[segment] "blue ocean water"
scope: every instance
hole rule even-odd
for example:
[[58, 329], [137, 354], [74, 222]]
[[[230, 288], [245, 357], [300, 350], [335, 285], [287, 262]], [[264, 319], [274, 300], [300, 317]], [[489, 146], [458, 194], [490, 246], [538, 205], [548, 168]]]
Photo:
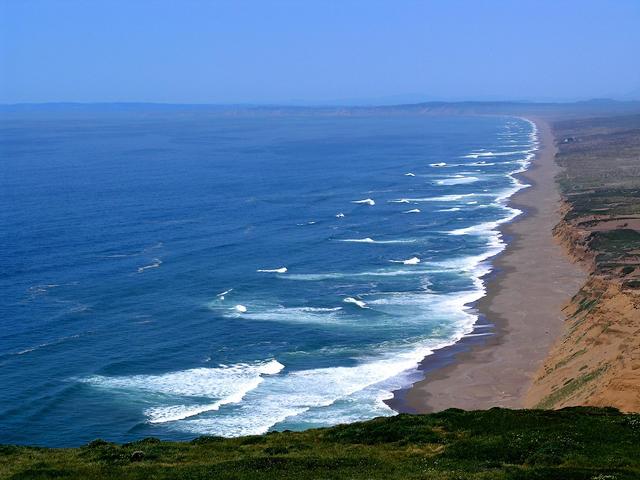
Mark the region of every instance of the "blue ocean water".
[[204, 434], [230, 436], [328, 425], [395, 413], [382, 401], [415, 378], [417, 364], [435, 349], [452, 343], [471, 331], [477, 313], [468, 305], [484, 294], [481, 276], [491, 270], [489, 259], [505, 247], [495, 227], [520, 213], [506, 206], [509, 196], [523, 186], [510, 175], [527, 167], [536, 146], [535, 126], [526, 120], [510, 117], [414, 116], [381, 117], [283, 116], [241, 117], [169, 114], [155, 117], [30, 118], [0, 123], [0, 322], [0, 442], [74, 446], [98, 437], [125, 442], [147, 436], [182, 439]]

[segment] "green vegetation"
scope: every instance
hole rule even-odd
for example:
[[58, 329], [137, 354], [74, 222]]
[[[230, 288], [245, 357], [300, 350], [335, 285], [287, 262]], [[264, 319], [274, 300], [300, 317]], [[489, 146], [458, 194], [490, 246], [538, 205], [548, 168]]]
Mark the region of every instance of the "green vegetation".
[[566, 381], [563, 386], [544, 398], [537, 406], [539, 408], [551, 408], [561, 401], [567, 398], [580, 389], [586, 384], [595, 379], [607, 370], [606, 364], [605, 366], [600, 367], [593, 371], [585, 373], [576, 378], [572, 378]]
[[[595, 272], [616, 277], [634, 275], [636, 267], [640, 266], [640, 168], [640, 115], [623, 116], [559, 121], [552, 126], [560, 147], [556, 159], [558, 164], [564, 168], [558, 179], [564, 198], [571, 207], [565, 216], [565, 220], [578, 228], [590, 232], [585, 246], [595, 254]], [[625, 283], [626, 287], [637, 288], [638, 278], [630, 278]]]
[[556, 364], [548, 373], [564, 366], [577, 357], [583, 355], [587, 351], [584, 347], [583, 349], [573, 352], [573, 353]]
[[405, 479], [546, 479], [580, 480], [640, 478], [640, 415], [625, 415], [614, 409], [570, 408], [557, 411], [496, 409], [468, 412], [454, 409], [431, 415], [402, 415], [329, 428], [295, 432], [285, 432], [231, 439], [203, 437], [184, 443], [147, 439], [123, 445], [97, 440], [81, 448], [61, 449], [9, 446], [0, 447], [0, 479], [218, 479], [340, 479], [400, 478]]

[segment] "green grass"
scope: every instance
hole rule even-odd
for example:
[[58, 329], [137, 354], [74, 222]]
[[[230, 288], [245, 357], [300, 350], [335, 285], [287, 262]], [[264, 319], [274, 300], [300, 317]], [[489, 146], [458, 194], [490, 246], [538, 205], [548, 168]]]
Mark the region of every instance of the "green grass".
[[[573, 137], [575, 142], [560, 143], [556, 161], [563, 169], [557, 179], [562, 193], [570, 208], [566, 213], [564, 219], [580, 228], [595, 230], [590, 234], [586, 247], [595, 254], [595, 273], [616, 277], [628, 275], [639, 265], [637, 253], [640, 249], [640, 232], [623, 226], [612, 231], [597, 228], [601, 221], [617, 220], [620, 225], [640, 217], [640, 114], [616, 117], [577, 119], [554, 122], [553, 128], [557, 139]], [[624, 285], [629, 288], [639, 288], [640, 282], [631, 277]]]
[[570, 408], [556, 411], [534, 410], [495, 410], [469, 412], [454, 410], [428, 415], [402, 415], [329, 428], [228, 439], [201, 437], [190, 442], [161, 442], [153, 438], [122, 445], [97, 440], [80, 448], [65, 449], [7, 446], [0, 447], [0, 478], [5, 479], [306, 479], [369, 479], [373, 478], [438, 479], [635, 479], [640, 478], [640, 415], [624, 415], [614, 409]]
[[587, 352], [586, 347], [582, 349], [574, 352], [572, 354], [558, 362], [556, 364], [548, 373], [564, 366], [569, 363], [569, 362], [582, 355]]
[[581, 389], [593, 380], [597, 378], [606, 371], [607, 366], [603, 366], [593, 371], [585, 373], [578, 377], [573, 379], [569, 379], [563, 386], [546, 397], [536, 406], [539, 408], [553, 408], [559, 401], [567, 399], [574, 393]]
[[616, 256], [621, 256], [629, 252], [640, 248], [640, 232], [630, 229], [617, 229], [617, 230], [598, 232], [592, 233], [591, 246], [595, 249], [610, 252]]

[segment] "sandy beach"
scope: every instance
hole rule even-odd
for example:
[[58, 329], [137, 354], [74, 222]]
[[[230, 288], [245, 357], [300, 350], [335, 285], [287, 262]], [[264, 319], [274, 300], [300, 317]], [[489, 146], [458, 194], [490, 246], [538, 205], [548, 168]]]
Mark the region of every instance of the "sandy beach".
[[425, 372], [425, 378], [397, 396], [390, 404], [400, 411], [424, 413], [454, 407], [471, 410], [499, 406], [516, 408], [526, 406], [524, 399], [535, 373], [545, 358], [554, 342], [562, 334], [564, 317], [561, 308], [585, 281], [587, 274], [581, 267], [571, 262], [552, 234], [552, 227], [561, 219], [558, 211], [560, 198], [554, 178], [559, 169], [554, 160], [556, 149], [550, 127], [543, 119], [530, 118], [538, 127], [540, 147], [529, 170], [521, 175], [521, 179], [531, 186], [512, 196], [510, 205], [523, 210], [525, 214], [501, 229], [508, 244], [506, 249], [494, 262], [495, 271], [487, 280], [487, 295], [475, 305], [482, 317], [480, 325], [490, 328], [478, 329], [474, 333], [490, 330], [494, 335], [472, 337], [451, 348], [426, 358], [421, 367]]

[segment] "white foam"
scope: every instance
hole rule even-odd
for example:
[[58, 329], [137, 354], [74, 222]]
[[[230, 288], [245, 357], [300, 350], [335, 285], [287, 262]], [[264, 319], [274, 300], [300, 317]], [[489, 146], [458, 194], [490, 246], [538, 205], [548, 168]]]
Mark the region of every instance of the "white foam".
[[405, 265], [415, 265], [420, 263], [420, 259], [417, 257], [412, 257], [412, 258], [404, 260], [390, 260], [390, 262], [395, 263], [401, 263]]
[[407, 199], [397, 199], [395, 200], [391, 200], [390, 203], [409, 203], [411, 202]]
[[323, 325], [345, 323], [348, 319], [341, 314], [342, 307], [288, 307], [281, 305], [252, 303], [250, 311], [244, 313], [224, 311], [220, 312], [224, 317], [231, 318], [239, 318], [257, 321], [286, 323], [293, 324], [316, 324]]
[[339, 240], [343, 242], [360, 243], [375, 243], [375, 242], [372, 238], [368, 237], [364, 238], [358, 239], [345, 239]]
[[455, 185], [473, 183], [479, 180], [479, 178], [472, 176], [468, 177], [460, 176], [449, 178], [435, 181], [439, 185]]
[[480, 157], [492, 157], [507, 156], [521, 154], [525, 153], [529, 153], [533, 150], [519, 150], [517, 151], [495, 152], [473, 152], [469, 154], [463, 156], [460, 158], [469, 158], [476, 159]]
[[416, 208], [417, 209], [413, 209], [406, 211], [402, 212], [405, 214], [416, 213], [421, 213], [421, 210]]
[[480, 162], [475, 162], [468, 164], [471, 166], [484, 167], [489, 166], [493, 166], [497, 164], [493, 162], [478, 161]]
[[281, 273], [279, 274], [285, 273], [288, 271], [287, 267], [279, 267], [281, 268], [269, 269], [258, 269], [257, 272], [264, 273]]
[[[226, 416], [217, 416], [213, 418], [197, 418], [181, 422], [181, 428], [195, 433], [231, 436], [262, 434], [285, 420], [312, 426], [314, 421], [321, 421], [320, 426], [345, 420], [354, 421], [382, 415], [389, 416], [395, 413], [383, 402], [392, 396], [392, 391], [407, 384], [404, 373], [413, 371], [420, 361], [435, 350], [448, 344], [434, 339], [415, 343], [408, 350], [405, 345], [386, 348], [387, 352], [375, 357], [361, 358], [356, 366], [320, 368], [289, 372], [285, 375], [269, 377], [243, 401], [242, 408]], [[327, 417], [324, 408], [346, 408], [341, 415]], [[465, 331], [455, 335], [461, 338]], [[362, 405], [362, 409], [355, 409], [356, 405]], [[336, 405], [340, 400], [343, 407]]]
[[227, 295], [233, 291], [233, 288], [231, 288], [216, 295], [220, 300], [224, 300], [226, 296]]
[[532, 129], [530, 136], [532, 147], [527, 150], [494, 153], [492, 152], [477, 152], [473, 155], [484, 156], [491, 154], [494, 156], [520, 154], [526, 154], [523, 159], [517, 161], [522, 167], [509, 173], [513, 186], [500, 193], [496, 198], [495, 205], [503, 208], [507, 214], [503, 217], [494, 221], [485, 222], [467, 227], [453, 230], [447, 233], [453, 235], [474, 235], [487, 236], [489, 248], [483, 259], [483, 260], [495, 255], [504, 249], [504, 243], [501, 234], [497, 229], [501, 224], [511, 221], [523, 212], [519, 210], [506, 205], [507, 200], [517, 191], [528, 186], [521, 183], [518, 179], [513, 176], [526, 170], [531, 161], [534, 156], [533, 152], [537, 149], [537, 128], [534, 123], [524, 119], [531, 125]]
[[476, 195], [480, 196], [484, 194], [467, 193], [469, 194], [455, 194], [432, 197], [418, 198], [402, 199], [407, 201], [405, 203], [414, 202], [445, 202], [458, 201], [464, 198], [476, 196]]
[[239, 304], [234, 307], [235, 311], [236, 311], [240, 313], [246, 313], [247, 311], [247, 307], [243, 305]]
[[342, 310], [342, 307], [301, 307], [300, 309], [301, 311], [310, 312], [334, 312]]
[[[229, 366], [222, 365], [218, 368], [199, 368], [154, 375], [141, 375], [112, 377], [102, 376], [94, 376], [81, 380], [101, 389], [121, 391], [126, 391], [145, 403], [155, 403], [162, 402], [171, 404], [149, 406], [144, 412], [150, 423], [163, 423], [181, 420], [219, 409], [224, 405], [241, 402], [247, 393], [256, 388], [262, 383], [265, 377], [278, 374], [285, 366], [275, 360], [252, 363], [241, 363]], [[194, 399], [200, 400], [207, 399], [206, 403], [193, 403]], [[172, 403], [177, 400], [184, 403]]]
[[335, 215], [337, 219], [338, 218], [343, 218], [346, 216], [342, 213], [339, 213]]
[[353, 201], [350, 203], [361, 204], [365, 204], [370, 206], [374, 206], [375, 205], [375, 201], [373, 199], [369, 198], [361, 200]]
[[431, 163], [430, 166], [433, 167], [443, 167], [447, 165], [447, 163], [445, 162], [440, 162], [436, 163]]
[[162, 263], [161, 259], [155, 258], [157, 259], [154, 259], [153, 263], [142, 267], [137, 268], [138, 273], [142, 273], [146, 270], [154, 268], [158, 268]]
[[367, 308], [366, 303], [363, 301], [352, 297], [348, 297], [343, 300], [343, 302], [353, 304], [361, 308]]
[[415, 177], [415, 174], [411, 172], [407, 172], [409, 173], [406, 173], [403, 175], [408, 176]]
[[459, 207], [454, 207], [450, 208], [437, 210], [439, 212], [452, 212], [459, 211], [462, 209]]
[[361, 243], [382, 244], [394, 244], [409, 243], [413, 243], [416, 241], [412, 239], [400, 240], [375, 240], [369, 237], [358, 239], [340, 239], [339, 241], [343, 242], [352, 243]]
[[423, 275], [427, 272], [420, 270], [388, 270], [383, 269], [379, 270], [364, 272], [332, 272], [322, 273], [294, 274], [284, 277], [289, 280], [300, 281], [318, 281], [338, 279], [358, 278], [367, 277], [390, 277], [412, 275]]
[[451, 235], [466, 235], [470, 234], [491, 236], [494, 235], [499, 235], [496, 228], [502, 224], [510, 221], [514, 219], [522, 213], [522, 211], [514, 208], [507, 207], [503, 207], [508, 214], [502, 218], [494, 221], [485, 222], [467, 227], [453, 230], [447, 233]]

